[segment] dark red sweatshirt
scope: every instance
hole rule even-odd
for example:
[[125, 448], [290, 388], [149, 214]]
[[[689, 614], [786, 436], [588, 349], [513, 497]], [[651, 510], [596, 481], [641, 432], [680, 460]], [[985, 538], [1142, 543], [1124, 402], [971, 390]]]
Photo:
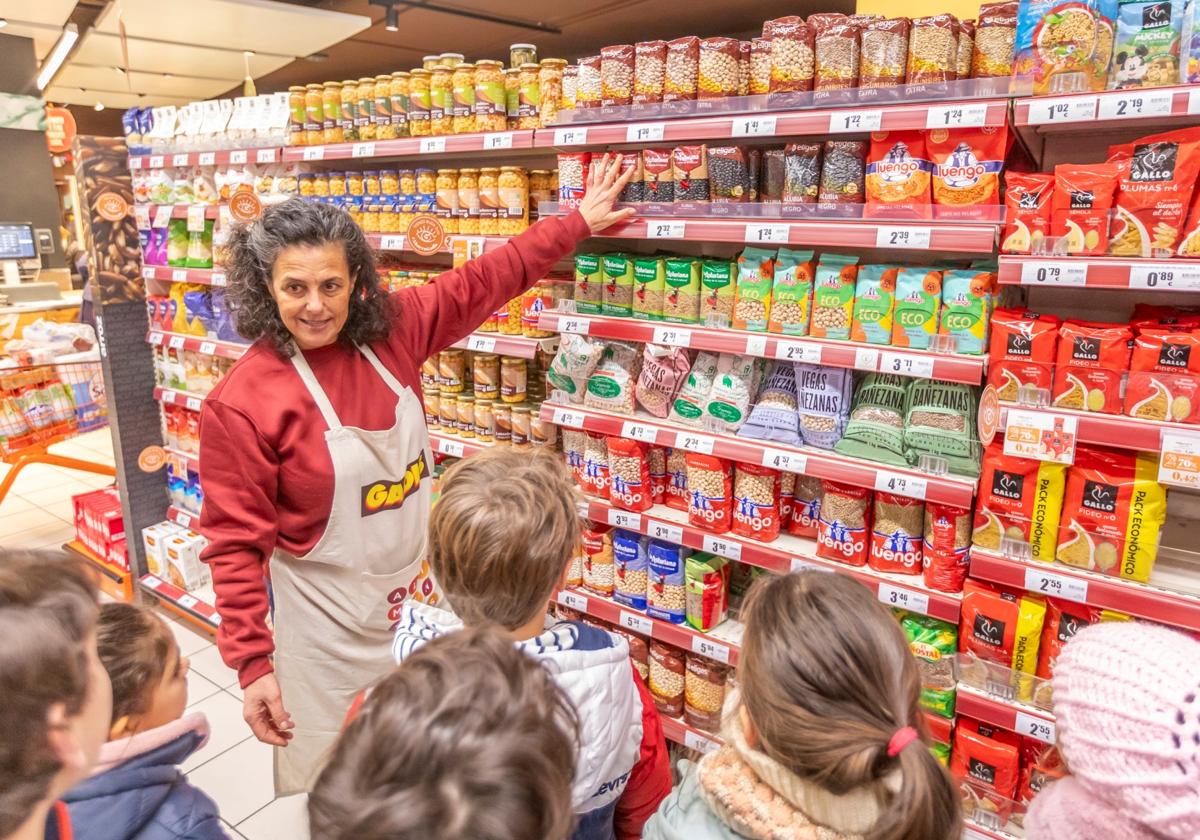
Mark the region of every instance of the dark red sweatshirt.
[[[290, 362], [261, 341], [253, 345], [204, 401], [200, 429], [201, 480], [205, 497], [199, 530], [211, 541], [202, 558], [211, 565], [220, 625], [217, 641], [223, 660], [237, 671], [243, 688], [272, 670], [273, 639], [266, 622], [268, 606], [264, 572], [276, 545], [294, 556], [308, 552], [321, 537], [332, 505], [333, 469], [323, 436], [328, 427]], [[464, 338], [504, 303], [532, 285], [591, 233], [579, 212], [563, 218], [543, 219], [505, 246], [443, 274], [426, 286], [402, 289], [393, 296], [393, 328], [388, 338], [371, 345], [385, 367], [421, 398], [420, 367], [424, 359]], [[303, 353], [343, 424], [371, 430], [389, 429], [395, 421], [396, 399], [362, 354], [334, 345]]]

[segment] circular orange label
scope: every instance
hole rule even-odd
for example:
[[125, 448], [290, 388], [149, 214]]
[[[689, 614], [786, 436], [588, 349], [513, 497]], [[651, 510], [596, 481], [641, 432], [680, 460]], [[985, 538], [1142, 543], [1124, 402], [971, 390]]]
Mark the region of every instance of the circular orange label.
[[138, 457], [138, 467], [144, 472], [150, 473], [158, 471], [166, 464], [167, 456], [167, 452], [163, 447], [155, 445], [151, 445], [142, 450]]
[[977, 424], [980, 441], [983, 446], [987, 446], [991, 444], [1000, 424], [1001, 408], [997, 392], [993, 386], [989, 384], [982, 390], [977, 416]]
[[445, 248], [446, 235], [443, 226], [436, 217], [429, 215], [419, 215], [412, 220], [407, 233], [407, 248], [419, 254], [427, 256], [437, 253]]
[[99, 215], [110, 222], [118, 222], [128, 214], [128, 204], [121, 195], [111, 192], [107, 192], [100, 195], [96, 201], [96, 208]]
[[251, 192], [241, 191], [234, 194], [230, 200], [230, 214], [237, 220], [243, 222], [250, 222], [260, 218], [262, 211], [262, 205], [257, 195]]

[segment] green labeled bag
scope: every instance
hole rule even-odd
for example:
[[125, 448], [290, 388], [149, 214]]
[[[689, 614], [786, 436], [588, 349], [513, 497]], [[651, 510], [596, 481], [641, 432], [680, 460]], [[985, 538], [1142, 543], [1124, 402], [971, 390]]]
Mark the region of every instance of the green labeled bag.
[[791, 336], [806, 336], [809, 330], [814, 281], [813, 252], [783, 248], [778, 252], [774, 265], [774, 275], [772, 287], [772, 302], [768, 326], [768, 332]]
[[580, 254], [575, 257], [575, 281], [574, 296], [577, 312], [584, 314], [601, 314], [604, 283], [601, 268], [601, 257], [593, 254]]
[[771, 296], [774, 277], [775, 252], [753, 247], [744, 250], [737, 260], [737, 278], [736, 301], [732, 321], [734, 329], [763, 332], [767, 329], [771, 305]]
[[979, 397], [977, 389], [964, 384], [921, 379], [913, 380], [909, 389], [905, 412], [904, 444], [908, 452], [909, 463], [916, 465], [922, 453], [947, 459], [950, 472], [975, 478], [980, 474], [981, 448], [976, 435], [976, 408]]
[[665, 294], [663, 306], [663, 320], [669, 322], [694, 324], [699, 322], [701, 291], [701, 278], [700, 261], [687, 257], [677, 257], [665, 259]]
[[864, 376], [857, 387], [849, 419], [842, 437], [834, 447], [835, 451], [847, 455], [904, 467], [909, 465], [904, 446], [904, 420], [909, 379], [892, 374], [871, 373]]
[[957, 629], [954, 624], [927, 616], [904, 612], [900, 621], [911, 651], [919, 665], [921, 677], [921, 690], [920, 703], [923, 708], [940, 716], [952, 719], [955, 713], [956, 683], [954, 664], [957, 648]]
[[850, 338], [855, 341], [886, 345], [891, 343], [896, 282], [900, 267], [891, 265], [872, 264], [861, 267], [857, 279], [853, 318]]
[[812, 337], [844, 340], [849, 339], [856, 285], [858, 257], [826, 253], [821, 256], [817, 266], [810, 328], [809, 333]]
[[699, 320], [703, 323], [709, 323], [710, 316], [720, 316], [725, 326], [731, 325], [734, 311], [736, 272], [735, 264], [727, 260], [704, 260], [701, 265], [701, 289], [702, 293]]
[[629, 317], [632, 313], [634, 281], [633, 259], [628, 255], [619, 253], [604, 255], [601, 261], [604, 280], [604, 288], [602, 308], [603, 314], [608, 315]]
[[633, 317], [639, 319], [661, 321], [663, 317], [663, 303], [665, 292], [665, 263], [661, 257], [641, 257], [635, 259], [633, 263], [634, 284]]

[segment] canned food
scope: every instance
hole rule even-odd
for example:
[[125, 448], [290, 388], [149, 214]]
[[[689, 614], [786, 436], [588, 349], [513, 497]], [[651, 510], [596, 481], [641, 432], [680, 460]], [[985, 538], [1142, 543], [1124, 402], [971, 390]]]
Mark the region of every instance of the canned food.
[[452, 72], [449, 66], [442, 64], [433, 69], [430, 85], [430, 112], [431, 134], [436, 135], [450, 134], [452, 127], [453, 95]]
[[329, 143], [342, 142], [343, 136], [341, 125], [341, 85], [336, 82], [326, 82], [323, 87], [322, 101], [323, 105], [323, 143]]
[[519, 83], [519, 96], [517, 112], [517, 129], [535, 129], [543, 127], [539, 118], [540, 108], [540, 85], [539, 76], [540, 68], [538, 64], [528, 63], [520, 66]]
[[476, 131], [475, 106], [475, 65], [463, 62], [454, 67], [452, 78], [452, 121], [451, 130], [456, 134]]
[[357, 114], [358, 96], [356, 80], [346, 80], [341, 83], [341, 96], [339, 120], [342, 128], [343, 141], [352, 142], [358, 140], [358, 133], [355, 119]]
[[463, 63], [466, 60], [464, 54], [452, 52], [446, 52], [439, 56], [440, 63], [452, 69]]
[[501, 168], [498, 184], [498, 190], [500, 202], [499, 225], [499, 234], [509, 236], [521, 233], [528, 228], [529, 181], [525, 171], [522, 167], [508, 166]]
[[483, 235], [499, 235], [499, 227], [500, 199], [499, 194], [499, 168], [481, 168], [478, 183], [479, 197], [479, 212], [480, 216], [479, 233]]
[[423, 388], [423, 394], [424, 408], [427, 425], [432, 428], [437, 428], [441, 426], [440, 407], [440, 394], [436, 388]]
[[439, 55], [427, 55], [422, 58], [422, 67], [424, 70], [431, 71], [441, 62]]
[[454, 234], [458, 233], [458, 169], [439, 169], [436, 175], [436, 203], [435, 214], [441, 223], [446, 233]]
[[475, 108], [476, 130], [483, 131], [504, 131], [507, 125], [506, 94], [502, 62], [494, 60], [479, 60], [475, 66]]
[[391, 74], [389, 88], [389, 94], [391, 109], [390, 113], [395, 137], [408, 136], [407, 117], [409, 107], [410, 73], [398, 71]]
[[431, 83], [432, 73], [426, 69], [414, 69], [410, 75], [409, 82], [408, 129], [411, 136], [428, 136], [430, 132], [431, 106]]
[[289, 96], [288, 146], [301, 146], [307, 144], [307, 136], [305, 126], [306, 119], [305, 100], [305, 86], [290, 86], [288, 90]]
[[321, 145], [324, 141], [323, 123], [324, 119], [323, 98], [323, 87], [318, 84], [310, 84], [306, 86], [305, 99], [305, 127], [306, 145]]
[[548, 58], [541, 61], [539, 68], [539, 117], [541, 125], [551, 125], [556, 122], [559, 109], [563, 106], [563, 75], [568, 62], [564, 59]]
[[543, 420], [540, 415], [540, 404], [533, 407], [530, 413], [530, 438], [533, 446], [554, 446], [557, 440], [557, 427], [552, 423]]

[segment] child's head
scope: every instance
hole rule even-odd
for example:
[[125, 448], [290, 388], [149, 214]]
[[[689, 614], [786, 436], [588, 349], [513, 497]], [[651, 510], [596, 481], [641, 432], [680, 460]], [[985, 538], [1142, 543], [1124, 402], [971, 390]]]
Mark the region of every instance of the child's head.
[[37, 811], [82, 779], [94, 764], [107, 733], [111, 704], [110, 682], [96, 654], [97, 591], [88, 569], [56, 552], [0, 551], [0, 692], [0, 838], [13, 834]]
[[543, 666], [517, 649], [512, 640], [494, 628], [474, 627], [442, 637], [417, 650], [372, 690], [357, 716], [344, 731], [308, 799], [311, 836], [321, 840], [564, 840], [572, 829], [571, 785], [577, 750], [577, 721], [573, 707]]
[[188, 659], [181, 657], [173, 634], [163, 621], [149, 610], [131, 604], [109, 603], [101, 607], [97, 631], [97, 644], [99, 656], [111, 680], [113, 703], [109, 739], [114, 740], [159, 727], [180, 718], [187, 704], [187, 683]]
[[749, 743], [797, 775], [836, 794], [864, 788], [876, 790], [882, 812], [873, 830], [864, 833], [869, 840], [949, 840], [958, 836], [960, 825], [958, 793], [947, 774], [922, 740], [909, 738], [925, 728], [919, 706], [920, 684], [918, 667], [897, 622], [866, 588], [846, 575], [809, 571], [778, 577], [766, 577], [756, 584], [746, 604], [746, 628], [738, 670], [741, 693], [741, 722]]
[[433, 575], [441, 585], [452, 608], [466, 624], [495, 623], [508, 630], [518, 629], [543, 613], [555, 588], [560, 585], [580, 538], [580, 521], [576, 506], [577, 493], [568, 471], [558, 458], [546, 451], [496, 448], [462, 461], [447, 472], [430, 520], [429, 558]]

